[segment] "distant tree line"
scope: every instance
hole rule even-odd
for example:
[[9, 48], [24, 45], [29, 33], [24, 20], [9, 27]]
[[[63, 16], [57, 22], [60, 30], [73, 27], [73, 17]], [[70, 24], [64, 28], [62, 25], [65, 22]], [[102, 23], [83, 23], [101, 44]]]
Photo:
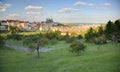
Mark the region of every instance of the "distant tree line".
[[[95, 29], [91, 27], [85, 35], [85, 38], [87, 42], [96, 42], [97, 40], [100, 41], [102, 41], [101, 43], [105, 43], [108, 41], [119, 42], [120, 40], [120, 19], [119, 19], [114, 22], [110, 21], [109, 20], [105, 26], [102, 26], [102, 25], [97, 28], [97, 30], [95, 30]], [[102, 40], [103, 40], [105, 41], [103, 42]], [[100, 40], [97, 39], [102, 39]]]

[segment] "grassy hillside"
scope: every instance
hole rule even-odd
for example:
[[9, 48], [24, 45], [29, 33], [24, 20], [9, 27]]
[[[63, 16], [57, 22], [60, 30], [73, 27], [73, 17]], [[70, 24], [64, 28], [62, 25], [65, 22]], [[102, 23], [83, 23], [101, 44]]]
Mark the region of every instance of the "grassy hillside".
[[[115, 45], [111, 43], [101, 46], [102, 47], [98, 50], [97, 51], [97, 46], [93, 44], [90, 44], [86, 43], [87, 47], [86, 51], [81, 53], [80, 57], [75, 54], [70, 53], [68, 50], [68, 48], [63, 48], [48, 52], [44, 53], [40, 53], [40, 59], [37, 59], [36, 54], [37, 53], [29, 54], [23, 52], [17, 51], [16, 51], [12, 49], [5, 47], [4, 46], [1, 50], [0, 48], [0, 66], [1, 72], [120, 72], [120, 48]], [[59, 48], [59, 42], [56, 46], [56, 47], [58, 46]], [[66, 45], [68, 45], [67, 43]]]

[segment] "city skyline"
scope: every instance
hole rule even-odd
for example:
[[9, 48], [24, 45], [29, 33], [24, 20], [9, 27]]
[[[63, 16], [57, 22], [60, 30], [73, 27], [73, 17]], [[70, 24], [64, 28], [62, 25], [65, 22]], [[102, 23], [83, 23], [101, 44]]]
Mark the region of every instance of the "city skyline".
[[45, 0], [0, 0], [0, 14], [1, 20], [4, 19], [14, 19], [30, 21], [45, 21], [47, 17], [48, 18], [53, 18], [53, 20], [58, 22], [65, 23], [105, 23], [109, 20], [113, 20], [113, 21], [119, 18], [120, 18], [119, 13], [120, 11], [119, 8], [118, 9], [120, 1], [118, 0], [47, 0], [49, 1]]

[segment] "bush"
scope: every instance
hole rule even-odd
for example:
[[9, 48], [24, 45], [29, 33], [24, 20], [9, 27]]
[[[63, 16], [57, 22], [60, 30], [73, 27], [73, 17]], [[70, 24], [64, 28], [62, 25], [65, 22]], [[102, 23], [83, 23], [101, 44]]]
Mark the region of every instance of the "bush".
[[82, 35], [78, 35], [77, 37], [78, 39], [82, 39], [84, 37]]
[[7, 35], [7, 39], [12, 39], [18, 41], [22, 40], [23, 35], [17, 34], [10, 34], [12, 35]]
[[79, 41], [76, 41], [70, 45], [70, 50], [69, 51], [73, 53], [75, 52], [76, 54], [77, 52], [78, 56], [81, 51], [85, 51], [86, 46]]
[[53, 44], [55, 44], [59, 41], [56, 39], [52, 39], [48, 41], [50, 42], [48, 43]]
[[67, 43], [71, 43], [77, 40], [78, 39], [74, 37], [70, 37], [65, 39]]
[[106, 36], [102, 36], [94, 38], [94, 43], [98, 45], [104, 44], [108, 42], [105, 41], [107, 41], [105, 37]]

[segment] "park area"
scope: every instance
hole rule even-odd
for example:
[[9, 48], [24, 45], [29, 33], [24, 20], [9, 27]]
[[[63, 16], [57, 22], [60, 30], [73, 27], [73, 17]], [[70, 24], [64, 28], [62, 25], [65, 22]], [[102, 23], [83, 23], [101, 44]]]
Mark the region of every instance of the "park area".
[[[119, 38], [120, 34], [119, 30], [120, 32], [120, 20], [117, 20], [114, 25], [119, 25], [117, 26], [113, 26], [111, 21], [108, 22], [106, 26], [100, 26], [96, 29], [92, 28], [88, 29], [88, 30], [85, 35], [80, 34], [80, 35], [73, 34], [69, 35], [67, 32], [65, 36], [61, 36], [60, 31], [49, 31], [51, 30], [45, 31], [35, 31], [31, 32], [27, 31], [18, 31], [16, 27], [10, 27], [10, 31], [1, 31], [0, 40], [0, 72], [120, 72], [120, 40]], [[113, 30], [117, 29], [116, 30], [116, 31]]]
[[[68, 49], [69, 44], [68, 44], [63, 41], [58, 43], [57, 43], [55, 47], [56, 49], [51, 51], [45, 52], [40, 52], [40, 57], [41, 58], [37, 59], [37, 53], [33, 52], [35, 53], [29, 54], [25, 52], [19, 51], [18, 51], [8, 47], [4, 47], [0, 49], [0, 66], [1, 72], [119, 72], [120, 70], [120, 48], [116, 47], [116, 45], [112, 43], [110, 43], [103, 45], [99, 48], [99, 50], [97, 49], [97, 45], [93, 44], [85, 43], [85, 44], [87, 47], [85, 52], [83, 52], [78, 56], [69, 52]], [[60, 45], [64, 46], [64, 48], [57, 49]]]

